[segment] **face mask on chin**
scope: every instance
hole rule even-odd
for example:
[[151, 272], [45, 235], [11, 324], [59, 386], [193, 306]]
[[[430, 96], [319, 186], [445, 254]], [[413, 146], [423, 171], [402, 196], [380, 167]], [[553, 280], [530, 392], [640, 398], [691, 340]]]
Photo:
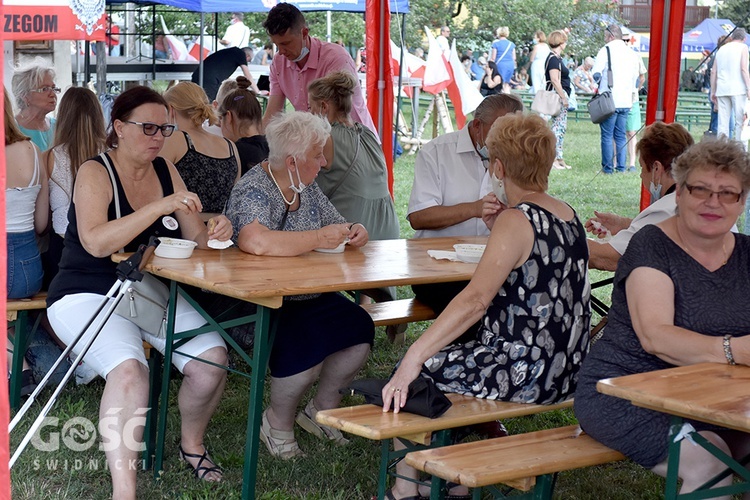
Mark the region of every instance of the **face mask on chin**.
[[[478, 154], [482, 160], [486, 162], [489, 161], [489, 154], [488, 149], [486, 145], [486, 143], [482, 146], [481, 147], [478, 141], [475, 144], [475, 148]], [[480, 131], [484, 131], [481, 128], [480, 129]], [[480, 124], [480, 127], [484, 126]]]
[[289, 176], [290, 180], [290, 188], [298, 194], [301, 194], [308, 186], [302, 182], [297, 166], [296, 157], [294, 160], [295, 166], [295, 170], [298, 181], [298, 185], [295, 185], [294, 182], [291, 171], [288, 171]]
[[290, 61], [295, 63], [299, 62], [305, 58], [309, 53], [309, 48], [305, 45], [303, 45], [303, 46], [300, 53], [298, 57]]

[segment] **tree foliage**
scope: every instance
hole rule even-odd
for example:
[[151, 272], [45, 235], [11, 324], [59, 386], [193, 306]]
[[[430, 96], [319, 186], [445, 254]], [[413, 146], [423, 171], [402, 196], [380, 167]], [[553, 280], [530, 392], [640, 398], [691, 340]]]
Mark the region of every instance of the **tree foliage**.
[[719, 3], [719, 18], [729, 19], [739, 26], [747, 30], [750, 30], [750, 0], [727, 0], [724, 2]]

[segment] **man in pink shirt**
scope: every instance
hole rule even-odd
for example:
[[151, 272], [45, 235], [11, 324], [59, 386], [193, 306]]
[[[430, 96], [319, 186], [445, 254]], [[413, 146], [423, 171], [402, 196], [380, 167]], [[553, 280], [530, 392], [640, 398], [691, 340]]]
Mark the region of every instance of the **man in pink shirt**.
[[[270, 10], [266, 20], [263, 24], [271, 40], [277, 47], [279, 57], [274, 57], [269, 70], [270, 90], [269, 98], [263, 120], [265, 126], [275, 114], [283, 111], [286, 98], [291, 102], [296, 111], [309, 111], [307, 84], [334, 71], [344, 70], [349, 71], [356, 76], [353, 59], [343, 47], [311, 37], [303, 15], [296, 7], [288, 3], [280, 3]], [[361, 89], [358, 85], [352, 98], [352, 119], [371, 129], [377, 136], [377, 131], [365, 104]]]

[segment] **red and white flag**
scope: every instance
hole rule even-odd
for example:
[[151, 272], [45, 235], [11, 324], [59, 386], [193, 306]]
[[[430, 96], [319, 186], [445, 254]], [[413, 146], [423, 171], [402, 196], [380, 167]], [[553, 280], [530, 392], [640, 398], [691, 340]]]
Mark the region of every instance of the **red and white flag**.
[[[398, 77], [400, 73], [404, 81], [410, 78], [423, 79], [425, 71], [426, 62], [422, 59], [408, 52], [404, 52], [403, 70], [401, 71], [399, 66], [401, 59], [401, 49], [391, 40], [390, 42], [393, 73], [393, 77]], [[411, 86], [404, 86], [403, 91], [407, 96], [412, 97]]]
[[466, 73], [457, 53], [456, 42], [454, 38], [451, 48], [450, 57], [450, 64], [454, 77], [453, 83], [456, 87], [460, 102], [457, 102], [452, 93], [450, 85], [448, 88], [449, 95], [453, 104], [456, 109], [457, 124], [459, 128], [463, 128], [463, 124], [459, 122], [459, 115], [458, 110], [461, 110], [463, 122], [465, 123], [465, 116], [475, 111], [483, 99], [483, 97], [474, 82], [472, 82], [470, 76]]
[[425, 25], [425, 31], [428, 37], [429, 45], [424, 77], [423, 78], [423, 90], [429, 93], [437, 94], [448, 88], [453, 80], [452, 72], [450, 69], [450, 65], [437, 41], [429, 29]]

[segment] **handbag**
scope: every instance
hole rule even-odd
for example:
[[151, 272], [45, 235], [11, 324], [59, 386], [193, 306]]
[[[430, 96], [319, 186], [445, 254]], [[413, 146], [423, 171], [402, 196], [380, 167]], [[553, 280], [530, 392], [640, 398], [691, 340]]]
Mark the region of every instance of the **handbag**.
[[[433, 380], [420, 376], [408, 385], [408, 396], [405, 406], [400, 410], [434, 419], [441, 416], [452, 406], [451, 401], [438, 389]], [[342, 394], [358, 394], [364, 396], [366, 402], [383, 407], [382, 388], [388, 383], [389, 379], [362, 379], [352, 381], [348, 387], [339, 391]]]
[[607, 84], [607, 90], [594, 95], [587, 105], [592, 123], [599, 124], [605, 121], [616, 112], [613, 96], [610, 90], [611, 86], [610, 83], [613, 77], [612, 75], [610, 49], [606, 46], [608, 59]]
[[[557, 116], [561, 111], [562, 105], [561, 100], [558, 94], [555, 90], [547, 90], [547, 88], [538, 90], [531, 104], [531, 109], [540, 114], [552, 116]], [[545, 73], [547, 73], [547, 67], [551, 54], [549, 54], [545, 63]], [[547, 86], [551, 85], [550, 84], [549, 80], [547, 80]]]
[[538, 91], [535, 95], [530, 108], [537, 113], [552, 116], [557, 116], [561, 111], [562, 106], [560, 97], [556, 91], [542, 90]]
[[[133, 281], [126, 291], [126, 296], [119, 302], [114, 312], [118, 315], [133, 322], [143, 330], [161, 339], [166, 338], [166, 326], [167, 308], [170, 294], [167, 286], [149, 274], [145, 273], [141, 281]], [[115, 206], [116, 218], [121, 217], [118, 191], [112, 168], [105, 152], [100, 155], [109, 174], [112, 183]], [[120, 253], [125, 250], [121, 248]]]

